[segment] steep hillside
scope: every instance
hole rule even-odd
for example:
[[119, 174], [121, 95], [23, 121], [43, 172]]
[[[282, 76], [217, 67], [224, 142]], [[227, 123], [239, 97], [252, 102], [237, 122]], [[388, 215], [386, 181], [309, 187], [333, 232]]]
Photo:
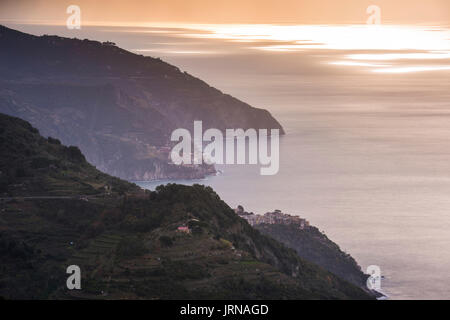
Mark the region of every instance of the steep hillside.
[[[2, 187], [5, 194], [0, 203], [0, 296], [9, 299], [48, 298], [59, 299], [209, 299], [213, 298], [234, 299], [366, 299], [373, 298], [357, 287], [302, 259], [292, 250], [255, 230], [242, 219], [210, 188], [197, 185], [192, 187], [173, 185], [158, 188], [155, 192], [142, 191], [133, 185], [105, 175], [86, 163], [80, 152], [60, 145], [57, 141], [40, 137], [37, 131], [24, 121], [1, 114], [0, 156]], [[66, 287], [66, 267], [74, 264], [80, 266], [82, 273], [82, 291], [69, 291]], [[62, 183], [67, 197], [56, 198], [40, 193], [40, 197], [27, 197], [36, 193], [35, 183], [42, 183], [44, 191], [51, 195], [60, 193]], [[112, 185], [112, 193], [96, 192], [95, 181]], [[92, 191], [91, 197], [82, 198], [76, 196], [86, 188]], [[41, 159], [38, 166], [33, 165], [35, 159]]]
[[344, 279], [360, 287], [366, 287], [367, 276], [362, 271], [355, 260], [348, 254], [342, 251], [337, 244], [332, 241], [324, 234], [314, 227], [309, 227], [301, 230], [297, 226], [274, 224], [272, 225], [266, 224], [255, 225], [256, 229], [276, 240], [295, 250], [300, 257], [306, 260], [314, 263]]
[[0, 108], [0, 112], [23, 118], [39, 129], [42, 134], [60, 139], [64, 144], [79, 146], [89, 161], [102, 171], [129, 180], [146, 180], [166, 178], [201, 178], [216, 171], [210, 166], [191, 168], [169, 165], [166, 147], [173, 129], [182, 128], [192, 130], [194, 120], [202, 120], [205, 129], [212, 128], [224, 129], [233, 128], [279, 129], [284, 133], [279, 123], [265, 110], [254, 108], [211, 87], [202, 81], [160, 60], [131, 53], [107, 43], [50, 36], [37, 37], [0, 26]]
[[100, 172], [87, 162], [84, 156], [78, 148], [73, 146], [69, 147], [63, 146], [59, 140], [50, 137], [46, 139], [39, 135], [39, 131], [23, 120], [5, 115], [0, 113], [0, 197], [32, 196], [43, 196], [102, 195], [106, 193], [117, 193], [136, 192], [140, 190], [138, 186]]

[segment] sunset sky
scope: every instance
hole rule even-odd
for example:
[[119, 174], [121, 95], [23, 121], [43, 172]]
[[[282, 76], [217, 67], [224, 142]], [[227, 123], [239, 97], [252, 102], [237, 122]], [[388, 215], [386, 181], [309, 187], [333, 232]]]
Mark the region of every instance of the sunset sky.
[[339, 23], [363, 23], [367, 20], [366, 8], [370, 5], [378, 5], [382, 10], [382, 18], [385, 23], [405, 24], [426, 23], [441, 24], [450, 22], [450, 0], [350, 0], [239, 0], [100, 0], [96, 1], [80, 0], [0, 0], [0, 20], [7, 20], [64, 22], [67, 16], [65, 11], [68, 6], [74, 4], [81, 7], [84, 22], [178, 22], [211, 23], [292, 23], [297, 24], [320, 23], [334, 24]]

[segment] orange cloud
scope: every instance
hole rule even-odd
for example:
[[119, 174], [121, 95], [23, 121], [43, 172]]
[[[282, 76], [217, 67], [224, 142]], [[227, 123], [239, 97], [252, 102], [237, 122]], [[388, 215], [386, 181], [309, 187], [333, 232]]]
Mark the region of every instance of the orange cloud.
[[450, 0], [339, 0], [193, 0], [99, 0], [95, 1], [81, 0], [1, 0], [0, 5], [0, 19], [41, 20], [64, 21], [66, 17], [65, 9], [71, 4], [76, 4], [81, 7], [84, 21], [131, 22], [185, 22], [208, 23], [308, 23], [364, 23], [367, 18], [365, 10], [370, 5], [374, 4], [381, 7], [383, 21], [387, 23], [450, 23]]

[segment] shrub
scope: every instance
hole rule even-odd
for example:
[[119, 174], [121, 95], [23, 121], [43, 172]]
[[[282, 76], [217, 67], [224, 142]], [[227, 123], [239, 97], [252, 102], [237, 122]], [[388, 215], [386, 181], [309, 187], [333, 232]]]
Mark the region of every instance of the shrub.
[[173, 242], [171, 238], [167, 236], [161, 236], [159, 239], [159, 240], [163, 246], [167, 247], [171, 247], [173, 244]]
[[47, 139], [50, 144], [61, 145], [61, 144], [60, 140], [56, 139], [57, 138], [48, 137], [48, 139]]
[[74, 146], [69, 146], [71, 147], [66, 148], [67, 155], [70, 160], [76, 162], [83, 162], [85, 161], [85, 157], [84, 156], [78, 147]]

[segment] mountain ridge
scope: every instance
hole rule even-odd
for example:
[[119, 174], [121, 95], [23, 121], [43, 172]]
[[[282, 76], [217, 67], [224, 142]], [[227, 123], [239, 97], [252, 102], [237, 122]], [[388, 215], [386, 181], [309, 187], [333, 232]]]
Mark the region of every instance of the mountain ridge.
[[[37, 130], [24, 120], [0, 114], [0, 191], [4, 198], [0, 198], [0, 251], [1, 263], [0, 297], [11, 299], [374, 299], [372, 295], [313, 264], [300, 258], [294, 251], [254, 229], [234, 212], [210, 187], [195, 185], [191, 187], [172, 184], [158, 187], [155, 192], [145, 191], [132, 184], [100, 172], [87, 162], [78, 148], [63, 146], [57, 139], [41, 137]], [[69, 291], [66, 287], [66, 267], [77, 264], [82, 270], [82, 291]], [[64, 194], [65, 198], [46, 197], [42, 192], [40, 198], [27, 198], [39, 189], [51, 195]], [[90, 193], [90, 197], [80, 196], [86, 193]]]
[[212, 128], [223, 130], [230, 128], [278, 129], [284, 134], [283, 128], [266, 110], [254, 108], [210, 86], [203, 81], [159, 59], [135, 54], [110, 44], [95, 41], [64, 38], [56, 36], [32, 36], [0, 25], [0, 112], [25, 119], [38, 128], [43, 135], [58, 138], [65, 144], [78, 146], [89, 161], [102, 171], [131, 181], [142, 180], [201, 178], [216, 173], [213, 166], [180, 167], [168, 163], [168, 149], [171, 132], [181, 127], [192, 131], [194, 120], [201, 120], [205, 129]]
[[259, 224], [254, 227], [262, 233], [295, 250], [299, 256], [306, 260], [316, 264], [351, 283], [365, 289], [367, 283], [368, 275], [364, 274], [355, 260], [348, 254], [342, 251], [337, 244], [332, 241], [323, 233], [313, 226], [302, 229], [292, 225], [270, 224]]

